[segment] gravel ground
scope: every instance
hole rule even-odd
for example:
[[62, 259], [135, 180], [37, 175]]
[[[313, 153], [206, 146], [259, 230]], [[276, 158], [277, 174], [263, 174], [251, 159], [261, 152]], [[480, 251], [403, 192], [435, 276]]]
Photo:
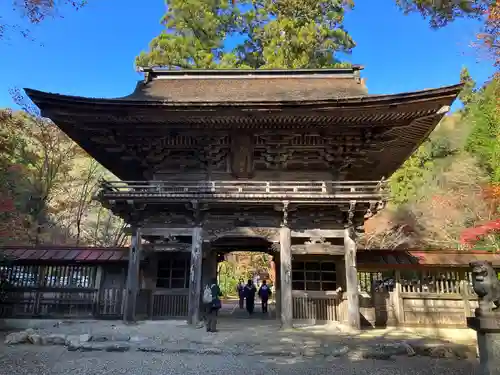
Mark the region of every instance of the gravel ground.
[[69, 352], [61, 347], [46, 347], [24, 346], [10, 347], [0, 346], [0, 375], [117, 375], [121, 374], [134, 375], [163, 375], [178, 374], [193, 375], [198, 374], [237, 375], [266, 375], [270, 374], [281, 375], [299, 374], [304, 375], [341, 374], [402, 375], [469, 375], [478, 374], [477, 365], [474, 361], [439, 359], [424, 357], [397, 357], [393, 360], [367, 360], [353, 361], [346, 358], [321, 359], [287, 358], [276, 358], [249, 356], [200, 355], [143, 353], [139, 352], [117, 353], [93, 352]]

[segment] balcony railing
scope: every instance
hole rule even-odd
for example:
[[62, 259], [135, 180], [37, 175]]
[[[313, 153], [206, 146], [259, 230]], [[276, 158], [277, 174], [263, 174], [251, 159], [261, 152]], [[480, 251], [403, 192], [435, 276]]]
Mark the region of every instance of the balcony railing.
[[216, 198], [220, 199], [229, 198], [251, 198], [268, 199], [277, 198], [282, 199], [305, 198], [312, 199], [316, 198], [331, 199], [383, 199], [385, 196], [382, 182], [378, 181], [277, 181], [229, 181], [105, 181], [101, 183], [100, 198], [109, 199], [160, 198], [174, 199]]

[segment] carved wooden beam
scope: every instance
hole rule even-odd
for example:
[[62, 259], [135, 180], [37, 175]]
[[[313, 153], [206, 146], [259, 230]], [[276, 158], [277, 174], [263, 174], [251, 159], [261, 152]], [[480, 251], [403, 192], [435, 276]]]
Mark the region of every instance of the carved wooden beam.
[[291, 245], [292, 250], [292, 254], [298, 255], [299, 254], [313, 254], [336, 255], [344, 255], [345, 251], [344, 246], [340, 245], [313, 244], [307, 244], [303, 245]]
[[[190, 227], [169, 227], [145, 226], [141, 229], [143, 236], [156, 236], [173, 237], [192, 236], [193, 229]], [[270, 238], [277, 236], [278, 228], [256, 227], [232, 227], [230, 228], [219, 228], [224, 230], [222, 234], [226, 233], [232, 235], [269, 237]], [[323, 229], [309, 229], [307, 230], [291, 230], [292, 237], [299, 238], [343, 238], [344, 234], [344, 229], [333, 229], [329, 230]], [[130, 233], [130, 228], [125, 228], [126, 233]], [[210, 233], [204, 233], [204, 238], [208, 237]]]
[[185, 243], [177, 243], [169, 244], [171, 243], [167, 243], [165, 244], [148, 244], [143, 246], [143, 247], [145, 251], [160, 252], [189, 252], [191, 249], [191, 244]]

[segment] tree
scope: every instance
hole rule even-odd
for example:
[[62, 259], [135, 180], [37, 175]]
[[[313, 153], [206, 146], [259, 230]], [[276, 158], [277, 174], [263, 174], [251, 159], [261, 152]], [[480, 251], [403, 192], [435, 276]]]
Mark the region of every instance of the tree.
[[16, 199], [16, 180], [19, 175], [22, 175], [24, 169], [15, 156], [15, 152], [16, 148], [23, 144], [23, 139], [19, 135], [18, 130], [22, 125], [22, 119], [19, 118], [19, 113], [15, 113], [9, 110], [0, 110], [0, 244], [8, 244], [26, 241], [28, 233], [25, 226], [27, 215], [21, 211], [18, 203]]
[[467, 247], [471, 247], [481, 240], [485, 237], [489, 238], [495, 247], [494, 250], [499, 252], [500, 248], [500, 237], [498, 237], [498, 233], [500, 233], [500, 219], [497, 219], [478, 226], [477, 227], [469, 228], [461, 233], [461, 237], [460, 238], [461, 244]]
[[[342, 0], [330, 0], [322, 2], [311, 0], [302, 1], [296, 0], [246, 0], [239, 2], [224, 0], [212, 0], [208, 1], [194, 0], [183, 1], [174, 0], [167, 3], [168, 9], [162, 20], [166, 30], [150, 42], [149, 51], [141, 53], [136, 59], [136, 66], [141, 67], [160, 65], [173, 69], [206, 68], [309, 68], [338, 66], [339, 62], [334, 55], [338, 51], [350, 52], [355, 44], [343, 27], [344, 9], [352, 7], [352, 3]], [[224, 42], [230, 37], [237, 34], [244, 36], [244, 40], [230, 52], [224, 51]]]
[[[40, 24], [48, 18], [57, 16], [62, 9], [69, 6], [77, 10], [84, 6], [87, 1], [85, 0], [22, 0], [13, 0], [12, 3], [13, 12], [17, 13], [23, 19], [27, 20], [28, 23], [32, 25]], [[0, 15], [0, 39], [4, 38], [9, 31], [15, 31], [20, 33], [24, 37], [28, 37], [30, 34], [30, 29], [22, 28], [19, 25], [5, 22], [3, 18]]]
[[460, 73], [460, 82], [464, 85], [458, 97], [462, 102], [466, 109], [469, 104], [472, 103], [475, 97], [475, 92], [476, 82], [472, 78], [467, 68], [463, 67]]
[[492, 8], [496, 7], [496, 0], [478, 0], [474, 1], [460, 0], [396, 0], [396, 4], [406, 13], [420, 13], [424, 18], [428, 19], [431, 27], [438, 28], [445, 26], [459, 18], [472, 18], [479, 19]]
[[480, 33], [477, 35], [478, 41], [478, 45], [487, 52], [487, 53], [494, 62], [495, 66], [499, 67], [500, 65], [500, 2], [497, 0], [496, 1], [492, 1], [492, 5], [488, 9], [486, 21], [484, 26]]
[[95, 202], [93, 198], [95, 192], [98, 187], [98, 181], [102, 174], [102, 167], [95, 160], [91, 158], [81, 150], [77, 150], [79, 151], [70, 172], [70, 180], [65, 183], [62, 191], [56, 204], [58, 207], [57, 211], [59, 212], [57, 220], [58, 225], [66, 232], [66, 237], [71, 239], [73, 243], [77, 246], [89, 239], [90, 234], [87, 229], [87, 217], [92, 214], [95, 207]]
[[228, 34], [236, 30], [237, 20], [239, 12], [232, 2], [227, 0], [211, 0], [207, 1], [195, 0], [173, 0], [167, 2], [167, 11], [160, 21], [165, 27], [165, 31], [151, 41], [148, 53], [142, 52], [136, 59], [136, 66], [162, 65], [173, 68], [214, 68], [223, 56], [223, 43]]
[[108, 247], [120, 247], [126, 245], [127, 239], [125, 232], [126, 223], [120, 218], [114, 215], [107, 209], [99, 205], [95, 210], [96, 211], [88, 221], [85, 226], [88, 227], [89, 235], [85, 242], [91, 246]]
[[465, 149], [472, 154], [479, 160], [481, 167], [485, 169], [493, 183], [500, 183], [500, 107], [498, 101], [500, 97], [500, 76], [496, 76], [479, 91], [474, 102], [469, 107], [465, 120], [470, 123], [471, 131], [466, 143]]
[[397, 5], [406, 13], [420, 13], [424, 18], [429, 20], [429, 23], [432, 28], [441, 28], [460, 18], [470, 18], [482, 20], [483, 24], [480, 33], [477, 34], [477, 42], [472, 44], [485, 51], [496, 67], [500, 65], [500, 3], [498, 0], [477, 0], [473, 1], [463, 0], [396, 0]]
[[233, 54], [237, 61], [244, 67], [257, 68], [314, 68], [341, 66], [341, 62], [334, 56], [337, 51], [350, 52], [355, 45], [354, 41], [344, 28], [343, 24], [345, 11], [354, 7], [351, 1], [333, 0], [320, 2], [315, 0], [289, 0], [271, 1], [267, 0], [259, 1], [253, 0], [251, 4], [251, 8], [242, 14], [243, 24], [242, 32], [248, 35], [247, 40], [236, 48]]
[[24, 223], [29, 229], [30, 241], [36, 244], [43, 242], [43, 235], [49, 235], [56, 226], [54, 219], [58, 213], [57, 198], [61, 193], [65, 183], [69, 181], [68, 177], [77, 151], [77, 145], [73, 142], [51, 122], [39, 116], [36, 110], [17, 90], [12, 90], [13, 98], [25, 111], [17, 113], [17, 127], [11, 137], [17, 140], [16, 146], [9, 151], [9, 159], [17, 166], [14, 171], [15, 177], [14, 196], [20, 210], [28, 215], [29, 220]]
[[[410, 202], [406, 208], [407, 212], [413, 216], [412, 236], [423, 245], [435, 248], [453, 248], [459, 246], [462, 233], [467, 228], [479, 227], [498, 218], [498, 213], [493, 210], [486, 197], [488, 182], [488, 177], [479, 166], [475, 158], [466, 153], [463, 153], [452, 157], [453, 162], [445, 168], [436, 170], [432, 178], [423, 185], [421, 198]], [[485, 246], [496, 246], [494, 238], [484, 243]]]

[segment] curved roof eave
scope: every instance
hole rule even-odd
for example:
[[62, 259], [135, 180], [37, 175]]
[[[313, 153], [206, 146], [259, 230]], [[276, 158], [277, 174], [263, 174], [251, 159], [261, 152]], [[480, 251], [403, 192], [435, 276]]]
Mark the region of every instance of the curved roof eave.
[[175, 102], [164, 100], [141, 100], [92, 98], [49, 93], [37, 90], [27, 88], [23, 89], [35, 104], [44, 106], [59, 105], [73, 107], [89, 105], [95, 106], [104, 107], [147, 107], [186, 108], [229, 107], [252, 108], [258, 107], [262, 108], [283, 107], [291, 106], [310, 107], [327, 107], [360, 106], [364, 107], [408, 103], [431, 100], [448, 97], [453, 101], [463, 87], [462, 83], [449, 86], [396, 94], [360, 96], [321, 100], [274, 101], [216, 102]]

